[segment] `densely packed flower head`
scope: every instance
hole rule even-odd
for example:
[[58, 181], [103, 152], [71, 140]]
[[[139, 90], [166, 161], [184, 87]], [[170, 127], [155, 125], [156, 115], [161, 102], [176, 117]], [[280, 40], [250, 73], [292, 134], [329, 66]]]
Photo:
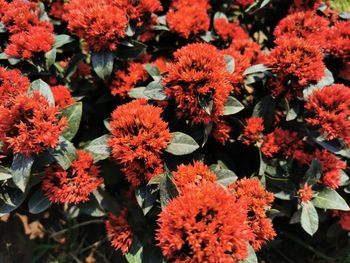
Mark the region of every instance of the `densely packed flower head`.
[[160, 214], [159, 221], [159, 229], [156, 237], [164, 257], [171, 261], [180, 262], [236, 262], [247, 257], [247, 247], [248, 241], [252, 238], [252, 234], [246, 223], [247, 221], [245, 206], [241, 203], [237, 203], [234, 196], [224, 188], [215, 184], [206, 182], [196, 187], [189, 188], [181, 195], [170, 201]]
[[129, 91], [140, 83], [147, 80], [148, 76], [148, 74], [144, 68], [142, 63], [136, 62], [129, 62], [126, 69], [125, 70], [121, 69], [116, 71], [115, 73], [115, 77], [112, 83], [111, 88], [111, 92], [113, 96], [117, 95], [123, 98], [127, 97]]
[[178, 111], [177, 112], [177, 117], [183, 117], [189, 120], [192, 124], [207, 123], [217, 120], [219, 116], [223, 115], [224, 105], [228, 96], [233, 89], [228, 80], [228, 73], [223, 55], [213, 46], [209, 44], [199, 43], [197, 44], [190, 44], [178, 50], [174, 54], [174, 62], [168, 64], [168, 74], [164, 80], [166, 86], [165, 91], [166, 95], [170, 96], [175, 100]]
[[29, 79], [26, 77], [22, 75], [20, 71], [16, 69], [12, 70], [6, 70], [5, 68], [1, 67], [0, 68], [0, 103], [1, 105], [5, 105], [10, 102], [12, 98], [20, 94], [22, 94], [26, 93], [29, 87], [30, 83]]
[[301, 187], [298, 191], [298, 196], [299, 200], [303, 203], [305, 203], [309, 202], [312, 198], [314, 193], [312, 189], [312, 186], [307, 183], [305, 183], [302, 188]]
[[230, 133], [232, 130], [231, 126], [222, 118], [220, 118], [214, 123], [212, 129], [211, 134], [215, 140], [221, 144], [221, 145], [225, 145], [227, 141], [228, 141], [230, 137]]
[[171, 136], [166, 122], [161, 119], [162, 109], [154, 106], [148, 105], [146, 99], [138, 99], [120, 106], [115, 109], [112, 114], [112, 118], [110, 125], [112, 136], [108, 143], [112, 148], [112, 156], [123, 166], [122, 170], [125, 174], [129, 182], [134, 186], [138, 186], [149, 181], [152, 177], [162, 172], [162, 163], [160, 159], [161, 151], [166, 148]]
[[323, 63], [323, 56], [319, 48], [319, 47], [313, 45], [302, 39], [296, 38], [280, 38], [276, 40], [276, 47], [272, 49], [270, 54], [266, 59], [266, 64], [272, 68], [272, 72], [277, 75], [276, 80], [277, 84], [272, 88], [272, 92], [277, 95], [290, 93], [290, 96], [296, 97], [301, 96], [303, 87], [308, 84], [318, 82], [324, 76], [325, 66]]
[[184, 165], [182, 164], [178, 166], [177, 167], [177, 171], [173, 173], [173, 178], [176, 185], [179, 190], [182, 191], [189, 187], [199, 186], [198, 185], [204, 182], [215, 182], [217, 178], [215, 174], [214, 173], [210, 171], [209, 167], [202, 163], [203, 162], [196, 161], [192, 164]]
[[277, 38], [283, 37], [288, 38], [295, 38], [295, 37], [304, 39], [313, 44], [324, 48], [326, 44], [326, 35], [327, 37], [330, 22], [326, 18], [317, 15], [315, 11], [309, 11], [305, 12], [299, 12], [291, 14], [282, 19], [278, 24], [274, 31], [274, 36]]
[[197, 35], [205, 32], [209, 29], [210, 23], [210, 19], [207, 13], [207, 11], [210, 7], [208, 0], [176, 0], [171, 2], [171, 7], [166, 16], [167, 23], [169, 27], [170, 31], [174, 32], [178, 34], [184, 38], [188, 38], [193, 35]]
[[121, 250], [123, 254], [126, 254], [131, 246], [133, 241], [133, 235], [131, 227], [129, 224], [127, 220], [128, 215], [128, 211], [127, 208], [123, 208], [125, 209], [121, 210], [118, 216], [114, 215], [110, 213], [108, 218], [105, 222], [106, 231], [109, 238], [112, 246], [117, 250]]
[[224, 18], [219, 18], [214, 20], [214, 28], [216, 33], [225, 41], [229, 41], [243, 39], [248, 39], [249, 37], [247, 33], [245, 31], [240, 25], [238, 21], [231, 23], [226, 19]]
[[348, 211], [334, 211], [333, 215], [339, 217], [339, 223], [342, 229], [344, 229], [346, 231], [350, 231], [350, 212]]
[[71, 167], [67, 170], [62, 169], [58, 164], [53, 164], [46, 169], [46, 173], [42, 183], [42, 188], [49, 201], [53, 203], [71, 203], [76, 204], [88, 201], [91, 193], [103, 183], [103, 178], [100, 176], [99, 167], [93, 164], [93, 158], [90, 154], [85, 152], [82, 150], [77, 150], [77, 159], [73, 161]]
[[61, 0], [57, 0], [53, 2], [52, 2], [50, 6], [49, 15], [54, 18], [60, 20], [62, 20], [64, 13], [64, 2]]
[[333, 84], [333, 85], [324, 87], [324, 88], [314, 91], [309, 97], [305, 107], [312, 115], [304, 119], [309, 125], [319, 127], [322, 134], [329, 140], [340, 138], [348, 145], [350, 145], [350, 122], [349, 118], [350, 114], [350, 89], [342, 84]]
[[237, 0], [233, 1], [234, 3], [239, 5], [244, 8], [245, 8], [255, 3], [255, 0]]
[[326, 48], [326, 52], [330, 54], [334, 57], [341, 60], [343, 63], [350, 64], [350, 21], [338, 21], [328, 32], [326, 40], [327, 40]]
[[246, 204], [248, 208], [248, 221], [253, 233], [253, 237], [251, 241], [253, 248], [257, 251], [269, 240], [273, 240], [276, 235], [272, 222], [267, 218], [266, 214], [266, 210], [269, 209], [274, 199], [273, 193], [267, 192], [261, 184], [258, 178], [248, 179], [244, 178], [239, 180], [233, 184], [228, 187], [234, 191], [234, 195], [238, 200], [238, 202], [242, 202]]
[[62, 109], [68, 106], [73, 104], [75, 102], [69, 90], [66, 86], [60, 85], [56, 85], [58, 86], [52, 86], [51, 89], [54, 97], [55, 103], [56, 106], [60, 109]]
[[18, 95], [5, 105], [0, 105], [0, 127], [1, 141], [5, 142], [5, 147], [14, 153], [20, 153], [28, 156], [31, 155], [38, 154], [49, 148], [54, 148], [58, 143], [58, 138], [67, 125], [66, 117], [58, 118], [58, 108], [49, 105], [45, 97], [36, 92], [34, 92], [30, 97], [25, 94]]
[[259, 142], [262, 138], [262, 132], [264, 131], [264, 127], [263, 118], [261, 117], [251, 117], [247, 119], [246, 120], [246, 124], [244, 127], [243, 134], [243, 138], [244, 138], [243, 142], [248, 145], [250, 144]]
[[319, 6], [321, 4], [322, 0], [294, 0], [293, 2], [292, 0], [292, 5], [290, 7], [289, 11], [290, 13], [294, 12], [312, 10], [316, 10]]

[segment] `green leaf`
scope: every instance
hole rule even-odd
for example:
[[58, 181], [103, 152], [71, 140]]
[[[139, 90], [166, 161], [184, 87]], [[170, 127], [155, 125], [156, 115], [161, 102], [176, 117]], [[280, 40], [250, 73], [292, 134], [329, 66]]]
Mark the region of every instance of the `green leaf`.
[[306, 202], [308, 203], [303, 203], [301, 204], [302, 208], [301, 213], [301, 225], [304, 230], [310, 235], [313, 236], [316, 232], [318, 230], [319, 222], [318, 215], [316, 210], [312, 202]]
[[31, 83], [29, 88], [28, 91], [28, 95], [30, 95], [35, 91], [39, 91], [39, 93], [45, 97], [50, 105], [55, 105], [55, 102], [53, 94], [50, 87], [47, 83], [40, 79], [37, 79]]
[[244, 105], [235, 98], [231, 96], [228, 96], [227, 100], [225, 104], [224, 111], [224, 115], [230, 115], [235, 114], [241, 111], [245, 108]]
[[334, 79], [333, 75], [331, 71], [327, 69], [325, 69], [324, 76], [317, 84], [311, 84], [307, 86], [303, 89], [303, 96], [306, 101], [310, 95], [316, 90], [320, 89], [326, 86], [328, 86], [334, 83]]
[[64, 78], [69, 78], [74, 75], [74, 74], [77, 70], [82, 61], [85, 59], [85, 55], [81, 53], [77, 53], [79, 54], [74, 55], [64, 70]]
[[128, 263], [141, 263], [143, 262], [142, 258], [143, 254], [143, 248], [140, 242], [136, 239], [135, 240], [134, 238], [133, 243], [127, 254], [126, 253], [125, 257]]
[[52, 156], [63, 169], [66, 170], [70, 167], [72, 162], [77, 159], [77, 153], [75, 148], [73, 144], [72, 143], [61, 136], [59, 139], [59, 144], [55, 149], [51, 149], [50, 152]]
[[214, 20], [220, 19], [223, 18], [228, 22], [228, 19], [226, 15], [222, 12], [216, 12], [214, 15]]
[[176, 186], [170, 177], [169, 174], [166, 174], [161, 182], [159, 186], [160, 194], [160, 199], [161, 207], [164, 208], [168, 203], [168, 202], [174, 198], [179, 195], [179, 193]]
[[266, 129], [269, 129], [273, 122], [276, 105], [276, 101], [275, 100], [272, 96], [268, 95], [266, 95], [256, 104], [253, 110], [253, 114], [251, 115], [258, 117], [262, 117], [264, 120], [264, 125]]
[[122, 46], [118, 48], [117, 54], [118, 58], [125, 59], [134, 59], [138, 57], [144, 53], [146, 51], [147, 47], [146, 45], [140, 42], [134, 41], [132, 43], [133, 46], [131, 47]]
[[105, 79], [109, 77], [113, 71], [114, 55], [112, 52], [101, 52], [97, 53], [96, 52], [92, 53], [91, 58], [92, 66], [94, 70], [98, 77], [102, 78], [100, 79]]
[[108, 118], [103, 121], [105, 128], [109, 131], [111, 131], [110, 123], [111, 119], [112, 118]]
[[226, 68], [228, 72], [232, 74], [233, 72], [234, 74], [235, 68], [235, 61], [233, 57], [229, 55], [224, 55], [224, 59], [226, 63]]
[[12, 174], [12, 179], [16, 186], [23, 192], [25, 192], [27, 184], [28, 184], [30, 176], [32, 166], [35, 158], [32, 156], [27, 156], [20, 154], [15, 154], [13, 158], [13, 161], [11, 166]]
[[174, 155], [184, 155], [189, 154], [193, 152], [199, 148], [199, 146], [195, 140], [190, 136], [181, 132], [173, 132], [172, 134], [172, 138], [168, 146], [165, 150], [165, 151], [170, 153]]
[[206, 32], [201, 35], [200, 34], [200, 38], [206, 42], [210, 42], [215, 40], [220, 38], [218, 36], [213, 33], [215, 32], [209, 31], [208, 31]]
[[0, 181], [6, 180], [11, 178], [12, 176], [12, 171], [6, 167], [0, 165]]
[[348, 205], [344, 199], [334, 190], [330, 188], [326, 187], [315, 196], [312, 201], [313, 205], [316, 207], [324, 209], [335, 209], [345, 211], [349, 211], [350, 209]]
[[238, 262], [240, 263], [258, 263], [258, 260], [254, 250], [250, 244], [248, 244], [248, 256], [245, 260], [241, 261]]
[[224, 186], [228, 186], [232, 184], [237, 181], [238, 177], [234, 172], [228, 169], [221, 168], [220, 165], [218, 165], [214, 164], [209, 167], [212, 172], [216, 174], [217, 178], [217, 183], [218, 183]]
[[59, 35], [55, 35], [55, 41], [53, 45], [54, 48], [58, 48], [61, 47], [66, 44], [70, 43], [74, 41], [74, 40], [75, 39], [70, 36], [65, 34], [61, 34]]
[[31, 197], [28, 202], [28, 204], [29, 212], [33, 214], [37, 214], [42, 212], [46, 210], [51, 204], [50, 202], [44, 194], [42, 190], [40, 189], [38, 189]]
[[100, 205], [98, 201], [94, 195], [90, 193], [89, 200], [86, 202], [78, 204], [78, 206], [80, 213], [94, 217], [101, 217], [106, 215], [104, 214], [106, 214], [104, 210]]
[[144, 68], [148, 73], [154, 80], [159, 80], [161, 77], [160, 70], [155, 65], [151, 64], [144, 64], [143, 66]]
[[45, 62], [45, 65], [47, 70], [55, 63], [57, 50], [58, 49], [54, 48], [49, 51], [44, 54], [46, 60]]
[[258, 73], [265, 72], [269, 70], [269, 68], [268, 68], [263, 64], [256, 64], [258, 65], [254, 65], [246, 69], [243, 73], [244, 75], [248, 75]]
[[68, 127], [63, 131], [62, 136], [66, 138], [67, 140], [71, 141], [79, 130], [80, 123], [82, 115], [82, 102], [77, 102], [61, 110], [62, 116], [66, 117], [68, 121]]
[[145, 98], [149, 99], [148, 98], [144, 93], [144, 90], [145, 92], [146, 87], [135, 87], [137, 88], [132, 88], [128, 93], [128, 95], [132, 98]]
[[286, 121], [291, 121], [296, 119], [300, 111], [300, 104], [298, 103], [293, 103], [295, 104], [291, 104], [290, 107], [289, 111], [287, 112]]
[[23, 202], [25, 200], [26, 194], [21, 191], [18, 189], [11, 188], [7, 188], [7, 192], [5, 189], [2, 189], [2, 193], [0, 196], [0, 216], [7, 214], [11, 212], [20, 206]]
[[135, 193], [136, 199], [144, 214], [145, 215], [151, 210], [154, 204], [157, 199], [158, 195], [158, 191], [155, 189], [153, 189], [149, 186], [142, 186], [135, 189]]
[[164, 100], [166, 99], [166, 95], [164, 93], [164, 84], [161, 83], [160, 80], [154, 80], [148, 84], [143, 92], [146, 97], [153, 100]]
[[95, 139], [88, 144], [84, 149], [84, 150], [88, 152], [93, 156], [94, 160], [94, 162], [97, 162], [101, 160], [107, 159], [110, 155], [110, 148], [107, 144], [108, 138], [109, 140], [109, 135], [105, 134], [107, 135], [104, 135]]
[[320, 161], [316, 159], [315, 159], [313, 160], [312, 160], [311, 164], [305, 175], [305, 180], [303, 180], [303, 183], [307, 183], [306, 182], [310, 185], [314, 185], [315, 184], [320, 180], [322, 173], [322, 169]]

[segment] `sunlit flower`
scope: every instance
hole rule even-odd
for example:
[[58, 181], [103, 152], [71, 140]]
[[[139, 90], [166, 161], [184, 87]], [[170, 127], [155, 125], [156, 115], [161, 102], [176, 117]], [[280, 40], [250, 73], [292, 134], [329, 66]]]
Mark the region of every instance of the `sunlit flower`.
[[58, 86], [52, 86], [51, 89], [54, 97], [55, 103], [56, 106], [60, 109], [62, 109], [74, 103], [75, 102], [71, 95], [70, 91], [69, 90], [66, 86], [60, 85], [56, 85]]
[[264, 131], [264, 127], [263, 118], [261, 117], [251, 117], [247, 119], [246, 120], [246, 125], [244, 126], [243, 135], [244, 140], [243, 142], [248, 145], [252, 143], [254, 143], [259, 142], [262, 138], [262, 132]]
[[20, 94], [22, 94], [26, 93], [29, 87], [30, 83], [29, 79], [26, 77], [22, 75], [20, 71], [16, 69], [12, 70], [6, 70], [5, 68], [1, 67], [0, 68], [0, 105], [5, 105], [10, 102], [12, 98]]
[[327, 33], [327, 39], [326, 52], [330, 54], [334, 57], [341, 60], [344, 63], [350, 64], [350, 21], [338, 21]]
[[298, 196], [300, 201], [304, 203], [305, 203], [309, 202], [312, 198], [314, 193], [312, 189], [312, 186], [305, 183], [303, 187], [298, 190]]
[[214, 28], [217, 34], [225, 41], [230, 41], [234, 39], [248, 39], [249, 37], [248, 35], [240, 25], [238, 21], [234, 23], [229, 23], [228, 19], [223, 18], [219, 18], [214, 20]]
[[180, 262], [236, 262], [247, 257], [247, 247], [248, 241], [252, 238], [252, 234], [246, 223], [247, 219], [244, 205], [236, 202], [235, 197], [222, 187], [212, 183], [204, 183], [198, 186], [190, 188], [181, 195], [170, 201], [160, 214], [159, 222], [159, 228], [156, 238], [164, 256], [171, 261]]

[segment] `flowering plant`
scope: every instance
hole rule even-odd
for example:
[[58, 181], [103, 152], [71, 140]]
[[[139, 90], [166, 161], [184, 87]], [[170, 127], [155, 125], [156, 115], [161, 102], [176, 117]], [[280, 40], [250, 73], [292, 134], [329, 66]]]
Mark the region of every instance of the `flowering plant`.
[[[60, 0], [0, 0], [0, 169], [0, 232], [6, 242], [0, 243], [0, 261], [24, 261], [15, 255], [19, 250], [35, 262], [231, 262], [345, 262], [349, 261], [348, 234], [350, 227], [350, 182], [347, 163], [350, 157], [350, 2], [346, 1], [292, 0]], [[19, 241], [12, 238], [22, 233], [17, 227], [16, 235], [8, 228], [16, 217], [34, 219], [43, 227], [33, 242], [26, 236]], [[33, 250], [19, 244], [24, 240], [31, 243]]]

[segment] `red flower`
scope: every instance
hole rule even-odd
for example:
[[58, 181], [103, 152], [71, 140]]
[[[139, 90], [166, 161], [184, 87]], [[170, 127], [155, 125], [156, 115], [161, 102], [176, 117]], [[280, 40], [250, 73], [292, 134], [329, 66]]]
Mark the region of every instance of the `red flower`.
[[261, 117], [251, 117], [247, 119], [246, 120], [246, 124], [243, 131], [243, 135], [244, 139], [243, 142], [248, 145], [252, 143], [254, 143], [259, 142], [262, 138], [262, 132], [264, 131], [264, 127], [263, 118]]
[[306, 183], [305, 183], [303, 187], [304, 188], [299, 189], [298, 192], [298, 196], [300, 201], [304, 203], [305, 203], [309, 202], [312, 198], [314, 193], [311, 186]]
[[10, 43], [5, 50], [6, 55], [12, 57], [18, 57], [22, 59], [29, 59], [33, 57], [37, 53], [42, 53], [47, 52], [51, 49], [54, 42], [53, 28], [52, 24], [47, 23], [43, 25], [33, 26], [24, 31], [19, 32], [11, 35], [9, 39]]
[[171, 7], [166, 16], [167, 23], [169, 27], [170, 31], [178, 33], [182, 38], [188, 38], [192, 35], [196, 35], [200, 33], [206, 32], [209, 28], [210, 24], [210, 19], [207, 12], [210, 6], [207, 0], [176, 0], [172, 2]]
[[109, 218], [105, 221], [105, 225], [108, 237], [109, 237], [111, 244], [116, 250], [121, 250], [124, 255], [128, 252], [131, 245], [132, 245], [133, 239], [133, 234], [130, 226], [127, 220], [128, 212], [127, 208], [125, 208], [119, 212], [121, 213], [117, 216], [116, 216], [111, 213], [109, 214]]
[[244, 8], [249, 6], [255, 3], [255, 0], [235, 0], [235, 4], [236, 3]]
[[52, 86], [51, 89], [54, 97], [55, 103], [56, 106], [60, 109], [62, 109], [70, 105], [74, 104], [74, 99], [73, 99], [69, 90], [66, 86], [60, 85], [56, 85], [58, 86]]
[[197, 161], [196, 161], [192, 164], [186, 165], [180, 164], [182, 165], [177, 166], [177, 171], [173, 173], [174, 177], [173, 178], [176, 185], [181, 192], [188, 188], [189, 187], [197, 186], [204, 182], [215, 182], [217, 178], [216, 175], [212, 172], [210, 170], [206, 165], [201, 162]]
[[236, 202], [235, 197], [222, 187], [212, 183], [204, 183], [198, 186], [190, 188], [181, 195], [170, 201], [160, 214], [159, 222], [159, 228], [156, 238], [158, 241], [164, 257], [174, 262], [236, 262], [247, 257], [247, 245], [252, 236], [252, 234], [246, 224], [246, 212], [242, 204]]
[[65, 5], [65, 13], [63, 17], [68, 23], [67, 28], [79, 37], [84, 39], [90, 49], [97, 52], [102, 51], [114, 51], [117, 49], [117, 45], [124, 36], [128, 21], [126, 11], [119, 6], [117, 2], [108, 0], [102, 0], [97, 3], [93, 0], [73, 0], [66, 4]]
[[304, 39], [313, 44], [321, 47], [325, 47], [326, 41], [326, 37], [328, 33], [329, 21], [325, 18], [317, 15], [315, 11], [309, 11], [307, 12], [300, 12], [291, 14], [282, 19], [278, 24], [274, 31], [274, 36], [277, 38], [281, 37], [290, 38], [295, 38], [295, 37]]
[[230, 133], [232, 130], [231, 126], [223, 120], [222, 119], [218, 119], [213, 125], [213, 127], [211, 133], [215, 140], [224, 146], [227, 141], [228, 141], [230, 137]]
[[0, 68], [0, 105], [5, 105], [10, 102], [12, 98], [20, 94], [25, 94], [30, 86], [30, 82], [28, 78], [22, 75], [20, 71], [16, 69], [12, 70], [6, 70], [5, 68], [1, 67]]
[[275, 92], [276, 94], [289, 93], [293, 96], [301, 96], [303, 87], [308, 84], [320, 81], [324, 75], [325, 67], [322, 61], [323, 59], [323, 55], [318, 47], [309, 44], [304, 40], [296, 38], [280, 38], [276, 40], [277, 46], [273, 49], [272, 49], [270, 54], [266, 59], [267, 66], [272, 68], [273, 73], [277, 74], [278, 92], [273, 88], [272, 92]]
[[320, 127], [321, 133], [329, 140], [340, 138], [350, 147], [350, 122], [349, 118], [350, 114], [350, 89], [342, 84], [334, 84], [315, 91], [310, 95], [306, 104], [305, 108], [310, 111], [311, 116], [304, 119], [310, 125]]
[[85, 152], [82, 150], [77, 150], [77, 159], [73, 161], [71, 167], [66, 171], [56, 164], [49, 166], [46, 170], [46, 176], [43, 180], [42, 184], [42, 188], [49, 201], [53, 203], [73, 203], [75, 204], [88, 201], [89, 199], [89, 195], [103, 183], [103, 178], [99, 174], [99, 168], [93, 164], [93, 158], [90, 154]]
[[0, 133], [1, 141], [5, 141], [7, 149], [11, 149], [15, 153], [20, 153], [28, 156], [34, 154], [38, 154], [49, 148], [54, 148], [58, 143], [58, 138], [66, 126], [68, 121], [63, 117], [59, 119], [58, 116], [58, 108], [51, 106], [49, 106], [46, 98], [34, 91], [31, 98], [24, 94], [16, 96], [4, 105], [0, 105]]
[[248, 35], [240, 25], [238, 21], [234, 23], [229, 23], [227, 19], [224, 18], [214, 19], [214, 28], [216, 32], [224, 41], [240, 39], [248, 39], [249, 37]]
[[161, 118], [162, 109], [147, 104], [146, 100], [142, 99], [138, 99], [120, 106], [115, 109], [112, 114], [112, 119], [110, 124], [112, 136], [108, 143], [112, 148], [112, 156], [123, 166], [122, 170], [126, 175], [127, 179], [132, 185], [136, 187], [143, 183], [147, 182], [154, 176], [163, 172], [160, 156], [161, 151], [166, 148], [171, 136], [166, 123]]
[[322, 1], [323, 0], [294, 0], [289, 10], [289, 13], [297, 12], [300, 11], [315, 10], [318, 8]]
[[188, 118], [192, 124], [197, 124], [201, 123], [206, 124], [217, 121], [219, 117], [223, 115], [224, 107], [226, 100], [232, 89], [228, 79], [228, 73], [223, 55], [213, 46], [209, 44], [199, 43], [201, 44], [190, 44], [176, 51], [174, 54], [175, 59], [173, 63], [168, 63], [168, 74], [163, 81], [166, 85], [165, 91], [166, 95], [170, 96], [175, 100], [178, 111], [176, 116]]
[[54, 18], [60, 20], [62, 20], [64, 13], [64, 3], [60, 0], [56, 0], [56, 1], [51, 3], [50, 8], [49, 15]]
[[251, 179], [247, 179], [245, 178], [238, 181], [228, 188], [235, 190], [234, 194], [238, 201], [246, 204], [248, 208], [248, 215], [249, 225], [252, 229], [253, 233], [252, 245], [255, 251], [258, 251], [266, 241], [273, 240], [276, 235], [275, 231], [274, 231], [272, 222], [266, 218], [266, 211], [271, 205], [274, 199], [273, 194], [266, 191], [263, 187], [260, 182], [257, 178]]
[[261, 150], [263, 154], [269, 157], [274, 157], [277, 155], [281, 155], [286, 158], [294, 157], [303, 148], [303, 142], [298, 136], [297, 132], [291, 132], [287, 130], [284, 130], [280, 128], [276, 128], [274, 131], [264, 136]]
[[339, 216], [339, 223], [342, 228], [347, 231], [350, 231], [350, 212], [348, 211], [336, 211], [337, 216]]
[[329, 53], [336, 58], [341, 60], [345, 63], [350, 64], [350, 21], [338, 21], [327, 33], [327, 39], [326, 52]]
[[117, 70], [115, 73], [115, 78], [112, 83], [111, 90], [112, 95], [118, 95], [123, 98], [129, 97], [128, 96], [128, 92], [139, 84], [147, 80], [148, 76], [147, 72], [144, 68], [142, 63], [134, 62], [129, 62], [126, 69], [124, 70]]

